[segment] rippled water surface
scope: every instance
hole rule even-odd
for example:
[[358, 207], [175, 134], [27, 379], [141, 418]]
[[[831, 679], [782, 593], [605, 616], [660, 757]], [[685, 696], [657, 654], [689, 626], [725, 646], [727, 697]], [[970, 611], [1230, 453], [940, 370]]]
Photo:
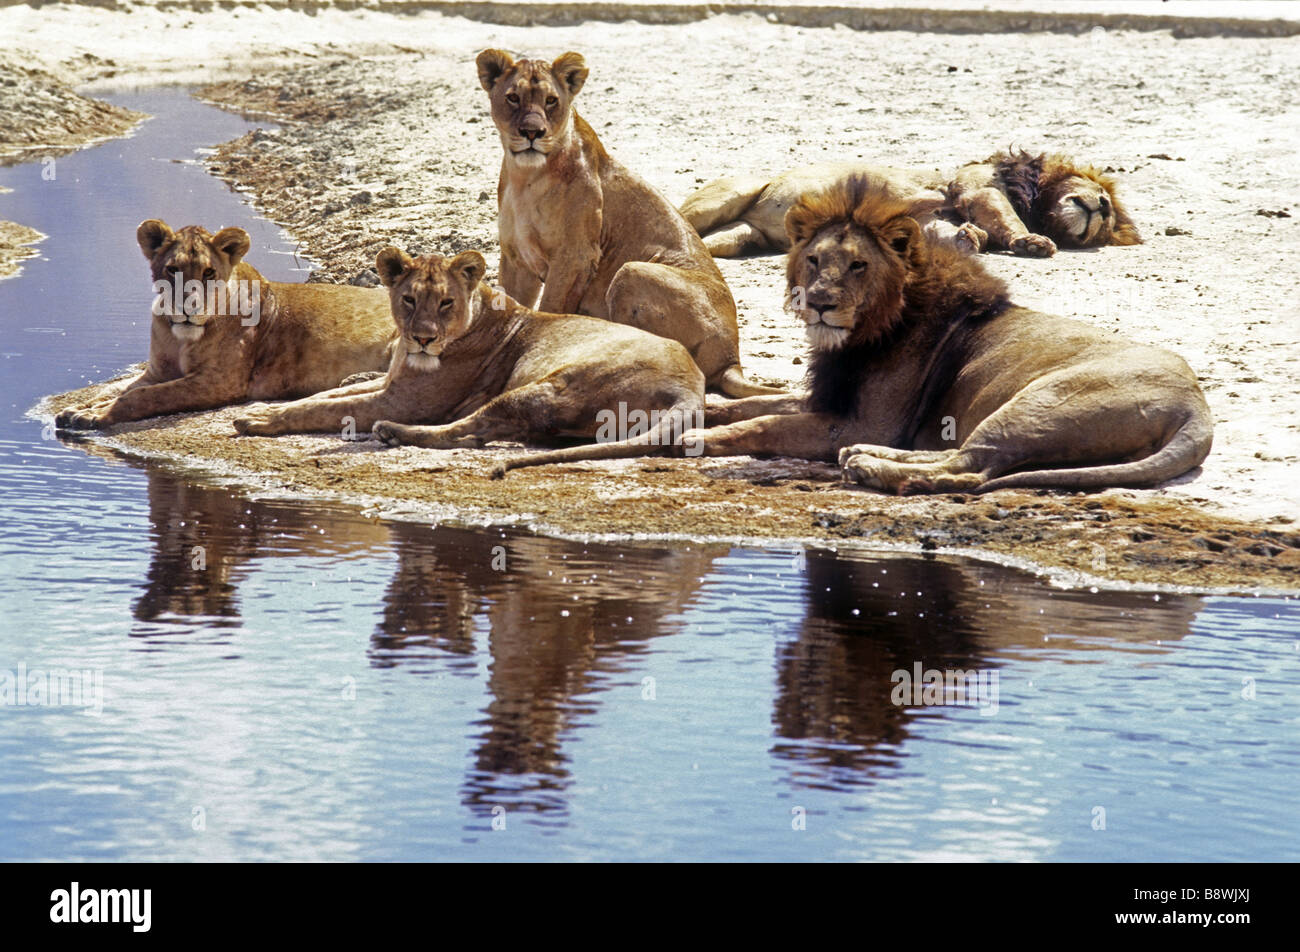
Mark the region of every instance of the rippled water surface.
[[[133, 230], [143, 217], [249, 228], [253, 262], [270, 278], [300, 277], [289, 243], [197, 165], [171, 162], [244, 131], [246, 123], [164, 90], [114, 98], [159, 116], [135, 137], [57, 160], [55, 182], [41, 180], [39, 164], [0, 170], [0, 214], [50, 234], [21, 278], [0, 283], [4, 385], [0, 432], [1, 691], [0, 853], [2, 859], [1089, 859], [1300, 859], [1295, 793], [1300, 787], [1300, 609], [1294, 601], [1061, 592], [1019, 572], [958, 560], [706, 545], [614, 546], [550, 540], [527, 533], [380, 521], [349, 509], [260, 502], [95, 448], [53, 441], [24, 413], [40, 395], [106, 376], [144, 355], [149, 286]], [[976, 671], [986, 691], [969, 707], [899, 690], [897, 672]], [[15, 695], [20, 671], [32, 682], [53, 668], [80, 674], [82, 707]], [[94, 243], [92, 260], [69, 265], [84, 242]], [[111, 275], [128, 275], [121, 292], [103, 291]]]

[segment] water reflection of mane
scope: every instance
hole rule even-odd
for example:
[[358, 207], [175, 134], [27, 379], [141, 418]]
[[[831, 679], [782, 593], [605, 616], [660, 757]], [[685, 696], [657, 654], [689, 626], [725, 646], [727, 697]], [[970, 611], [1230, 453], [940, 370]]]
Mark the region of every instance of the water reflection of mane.
[[[593, 709], [592, 694], [610, 689], [649, 639], [675, 631], [671, 618], [685, 608], [722, 548], [624, 548], [557, 541], [519, 532], [497, 533], [397, 524], [392, 526], [399, 565], [384, 600], [383, 617], [371, 647], [376, 664], [398, 664], [436, 650], [464, 656], [475, 653], [475, 618], [479, 620], [491, 659], [487, 685], [489, 699], [463, 796], [466, 803], [482, 808], [504, 803], [541, 811], [563, 806], [562, 790], [569, 778], [563, 746], [567, 730]], [[639, 698], [639, 684], [621, 685], [630, 698]]]
[[[1199, 598], [1166, 596], [1156, 602], [1150, 593], [1095, 593], [1054, 590], [1024, 573], [955, 560], [828, 553], [816, 550], [807, 552], [806, 613], [797, 637], [778, 647], [774, 754], [791, 764], [791, 779], [808, 786], [868, 784], [882, 769], [898, 765], [917, 710], [892, 704], [893, 672], [921, 663], [922, 669], [994, 669], [1018, 649], [1041, 649], [1047, 636], [1052, 647], [1070, 652], [1062, 663], [1086, 660], [1089, 648], [1114, 648], [1118, 642], [1151, 644], [1183, 638], [1202, 603]], [[926, 716], [944, 716], [952, 709], [936, 708]], [[1006, 684], [1000, 686], [1003, 701], [1008, 700]]]

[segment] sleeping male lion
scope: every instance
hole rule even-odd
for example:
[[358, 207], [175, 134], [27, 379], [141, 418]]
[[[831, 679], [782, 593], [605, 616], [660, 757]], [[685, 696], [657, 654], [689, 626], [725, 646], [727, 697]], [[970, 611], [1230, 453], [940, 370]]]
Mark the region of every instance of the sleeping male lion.
[[684, 347], [675, 341], [592, 317], [538, 313], [481, 282], [487, 266], [481, 254], [469, 250], [449, 259], [434, 255], [413, 259], [391, 246], [378, 254], [377, 270], [389, 293], [392, 316], [400, 333], [400, 347], [387, 375], [279, 406], [254, 406], [234, 423], [239, 433], [253, 435], [343, 430], [348, 417], [357, 430], [370, 430], [384, 442], [442, 449], [476, 447], [495, 440], [550, 441], [559, 436], [592, 438], [600, 433], [603, 415], [616, 414], [622, 403], [626, 419], [637, 413], [675, 420], [676, 436], [695, 425], [704, 402], [704, 377]]
[[756, 397], [732, 401], [708, 415], [725, 424], [684, 437], [703, 440], [705, 455], [777, 455], [840, 462], [846, 480], [889, 492], [980, 492], [1013, 487], [1087, 488], [1151, 486], [1186, 473], [1204, 461], [1212, 444], [1212, 418], [1193, 372], [1179, 356], [1165, 350], [1115, 338], [1089, 325], [1014, 306], [1002, 281], [988, 274], [976, 260], [924, 235], [906, 206], [863, 178], [851, 178], [828, 192], [803, 199], [785, 219], [793, 245], [786, 265], [791, 302], [801, 313], [813, 348], [806, 405], [794, 408], [791, 397]]
[[589, 74], [582, 55], [569, 51], [551, 63], [538, 59], [515, 59], [502, 50], [488, 49], [478, 55], [477, 67], [504, 150], [498, 190], [501, 282], [507, 293], [526, 306], [546, 312], [590, 315], [645, 330], [683, 343], [712, 386], [733, 397], [780, 392], [746, 381], [740, 365], [736, 308], [733, 297], [714, 261], [680, 213], [657, 191], [606, 152], [593, 129], [574, 111], [573, 102]]
[[172, 413], [210, 409], [246, 401], [298, 397], [337, 386], [345, 378], [356, 373], [382, 371], [388, 364], [394, 335], [385, 297], [380, 291], [335, 285], [270, 282], [243, 259], [251, 244], [245, 230], [229, 226], [213, 235], [196, 225], [174, 231], [161, 220], [150, 219], [138, 226], [137, 241], [149, 263], [158, 294], [153, 309], [148, 363], [145, 371], [122, 390], [87, 405], [65, 409], [55, 417], [58, 428], [90, 429]]
[[789, 250], [784, 216], [805, 197], [842, 185], [853, 176], [866, 176], [908, 206], [908, 213], [932, 235], [968, 252], [1006, 249], [1017, 255], [1041, 257], [1053, 256], [1058, 246], [1076, 248], [1141, 243], [1138, 231], [1116, 196], [1115, 181], [1094, 168], [1079, 165], [1063, 155], [1033, 155], [1022, 151], [998, 153], [981, 162], [968, 164], [949, 177], [934, 171], [880, 167], [855, 162], [804, 166], [771, 178], [758, 175], [727, 177], [707, 184], [688, 197], [680, 209], [715, 257], [733, 257], [754, 252]]

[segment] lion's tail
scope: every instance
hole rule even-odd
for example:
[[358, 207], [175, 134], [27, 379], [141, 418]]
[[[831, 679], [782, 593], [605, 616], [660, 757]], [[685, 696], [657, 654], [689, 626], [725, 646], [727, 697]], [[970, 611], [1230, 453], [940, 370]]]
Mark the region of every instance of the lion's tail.
[[645, 433], [628, 439], [603, 443], [587, 444], [508, 459], [493, 469], [492, 478], [500, 479], [510, 470], [526, 467], [573, 462], [630, 458], [668, 454], [681, 443], [681, 438], [686, 429], [703, 425], [702, 404], [695, 398], [678, 403], [663, 413], [657, 425]]
[[741, 175], [717, 179], [705, 185], [686, 198], [680, 209], [681, 213], [702, 238], [720, 226], [735, 222], [752, 206], [771, 179], [761, 175]]
[[725, 395], [732, 398], [779, 394], [786, 393], [783, 389], [754, 383], [746, 378], [741, 367], [737, 362], [724, 370], [714, 379], [709, 381], [710, 386], [714, 386]]
[[1153, 486], [1181, 475], [1199, 465], [1208, 456], [1212, 444], [1213, 428], [1208, 408], [1203, 403], [1194, 409], [1169, 441], [1153, 454], [1138, 460], [1117, 464], [1067, 469], [1044, 470], [1015, 473], [993, 479], [980, 485], [974, 492], [981, 493], [1008, 488], [1048, 488], [1081, 490], [1114, 487], [1140, 488]]

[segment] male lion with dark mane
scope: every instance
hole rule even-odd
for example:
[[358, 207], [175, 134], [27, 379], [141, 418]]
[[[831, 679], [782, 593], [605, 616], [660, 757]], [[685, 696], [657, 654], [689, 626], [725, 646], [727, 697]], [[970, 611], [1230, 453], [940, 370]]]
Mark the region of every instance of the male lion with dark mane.
[[504, 149], [498, 191], [501, 282], [507, 293], [524, 305], [546, 312], [588, 315], [635, 327], [678, 341], [686, 347], [712, 386], [733, 397], [779, 392], [745, 380], [740, 364], [736, 307], [732, 294], [699, 237], [665, 197], [607, 153], [593, 129], [572, 107], [589, 71], [581, 54], [569, 51], [550, 63], [540, 59], [515, 59], [503, 50], [487, 49], [476, 58], [479, 78], [491, 101], [491, 113]]
[[763, 397], [734, 401], [729, 415], [738, 422], [704, 431], [706, 455], [758, 454], [840, 461], [846, 480], [891, 492], [987, 491], [1018, 486], [1075, 489], [1152, 486], [1192, 470], [1207, 457], [1212, 441], [1212, 418], [1193, 372], [1177, 354], [1113, 337], [1090, 325], [1014, 306], [1004, 283], [971, 258], [924, 235], [906, 206], [857, 176], [826, 192], [803, 199], [785, 217], [791, 243], [786, 274], [792, 302], [801, 312], [813, 350], [806, 407], [799, 413], [742, 418], [764, 410]]
[[981, 162], [967, 164], [948, 177], [936, 171], [880, 167], [856, 163], [819, 164], [797, 168], [773, 178], [757, 175], [729, 177], [707, 184], [687, 198], [680, 209], [715, 257], [732, 257], [754, 252], [787, 250], [790, 245], [785, 228], [786, 212], [807, 196], [842, 186], [850, 177], [866, 177], [908, 206], [908, 214], [922, 224], [930, 235], [970, 253], [1005, 249], [1022, 256], [1045, 257], [1053, 255], [1058, 247], [1079, 248], [1142, 243], [1137, 228], [1117, 197], [1115, 181], [1095, 168], [1079, 164], [1064, 155], [1000, 152]]
[[[1198, 466], [1210, 451], [1213, 422], [1194, 373], [1172, 352], [1115, 338], [1087, 324], [1032, 311], [1011, 303], [1006, 286], [973, 258], [925, 236], [907, 207], [863, 177], [856, 177], [827, 192], [806, 198], [788, 212], [786, 223], [793, 244], [786, 267], [791, 302], [801, 313], [813, 349], [807, 396], [756, 396], [709, 407], [706, 419], [723, 425], [686, 433], [682, 438], [711, 456], [782, 456], [840, 462], [846, 480], [888, 492], [984, 492], [1003, 488], [1042, 487], [1075, 490], [1120, 486], [1145, 487], [1172, 479]], [[618, 445], [580, 448], [593, 458], [616, 456]], [[626, 447], [618, 455], [635, 455], [636, 447]]]

